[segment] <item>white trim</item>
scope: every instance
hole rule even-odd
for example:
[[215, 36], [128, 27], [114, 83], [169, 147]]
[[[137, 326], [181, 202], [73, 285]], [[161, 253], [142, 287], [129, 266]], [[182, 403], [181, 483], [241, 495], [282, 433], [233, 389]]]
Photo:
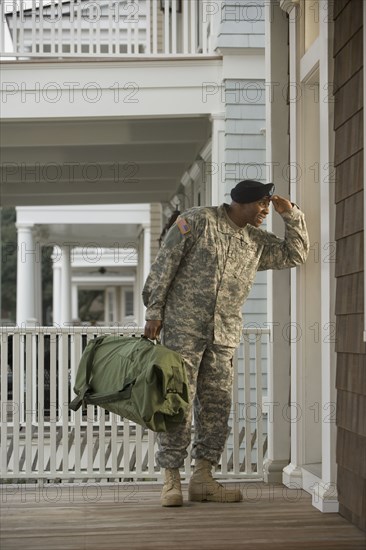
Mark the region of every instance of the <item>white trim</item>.
[[77, 284], [78, 288], [81, 289], [88, 287], [103, 288], [114, 285], [132, 284], [136, 281], [134, 276], [107, 276], [109, 277], [101, 276], [97, 276], [89, 275], [91, 276], [83, 275], [78, 276], [72, 276], [72, 283]]
[[[201, 150], [199, 154], [199, 156], [205, 161], [209, 161], [207, 160], [211, 159], [212, 153], [212, 138], [210, 138], [206, 144]], [[223, 117], [224, 119], [224, 114]]]
[[312, 505], [320, 511], [324, 513], [337, 513], [339, 510], [339, 505], [337, 492], [335, 484], [325, 483], [323, 479], [317, 475], [305, 466], [302, 469], [302, 488], [312, 496]]
[[280, 0], [280, 8], [285, 11], [289, 14], [293, 8], [297, 8], [295, 7], [299, 6], [299, 0]]
[[188, 172], [193, 182], [196, 182], [199, 177], [201, 174], [201, 169], [198, 163], [196, 161], [190, 168]]
[[186, 171], [183, 175], [181, 179], [181, 182], [184, 187], [187, 187], [191, 182], [192, 181], [190, 176], [188, 172]]
[[[297, 91], [291, 85], [290, 90], [290, 173], [291, 180], [290, 197], [293, 202], [297, 202], [296, 168], [298, 159], [298, 136], [297, 132], [299, 103], [296, 98]], [[299, 478], [298, 469], [302, 463], [303, 451], [303, 429], [302, 422], [291, 422], [291, 463], [284, 472], [283, 479], [284, 485], [289, 477], [291, 481], [294, 474], [297, 479]], [[299, 349], [299, 345], [295, 342], [291, 342], [291, 401], [297, 403], [302, 402], [301, 396], [302, 394], [301, 374], [302, 370], [302, 356]], [[297, 323], [301, 317], [300, 305], [304, 302], [300, 294], [302, 288], [301, 284], [300, 269], [296, 268], [291, 270], [290, 277], [291, 313], [290, 311], [291, 323]], [[289, 15], [289, 44], [290, 60], [289, 64], [290, 80], [292, 84], [297, 83], [297, 65], [298, 51], [296, 26], [297, 10], [292, 10]], [[295, 473], [288, 476], [290, 471]]]
[[226, 122], [224, 113], [217, 112], [211, 114], [210, 119], [212, 126], [212, 146], [211, 169], [211, 202], [213, 207], [220, 204], [224, 201], [225, 195], [224, 185], [222, 185], [223, 173], [222, 171], [225, 169], [225, 130]]
[[[366, 177], [366, 157], [365, 153], [366, 147], [365, 148], [366, 140], [366, 77], [366, 73], [365, 69], [363, 73], [364, 83], [363, 108], [364, 128], [364, 149], [363, 153], [364, 161], [364, 176], [363, 180], [364, 184], [363, 189], [364, 187], [364, 288], [366, 289], [366, 226], [366, 191], [365, 187]], [[364, 4], [363, 9], [363, 58], [365, 64], [366, 56], [366, 8]], [[366, 342], [366, 292], [364, 292], [364, 324], [363, 341]]]
[[[334, 118], [333, 105], [329, 99], [330, 94], [329, 85], [331, 81], [329, 62], [332, 58], [329, 51], [330, 42], [328, 16], [328, 0], [320, 0], [319, 8], [323, 15], [320, 19], [319, 36], [319, 99], [320, 133], [319, 137], [320, 149], [320, 198], [321, 204], [328, 205], [328, 208], [322, 208], [320, 220], [320, 239], [322, 251], [326, 251], [331, 239], [334, 234], [335, 207], [331, 189], [334, 185], [330, 180], [330, 172], [334, 155], [332, 150]], [[322, 411], [327, 404], [332, 408], [336, 400], [335, 379], [336, 356], [335, 344], [329, 336], [335, 323], [335, 314], [333, 305], [335, 301], [335, 286], [334, 282], [335, 274], [334, 263], [321, 259], [321, 346], [322, 380]], [[322, 483], [331, 485], [336, 483], [336, 430], [334, 422], [322, 422]]]
[[320, 39], [319, 35], [318, 37], [300, 60], [300, 81], [302, 82], [310, 77], [311, 73], [317, 69], [319, 65], [319, 57]]

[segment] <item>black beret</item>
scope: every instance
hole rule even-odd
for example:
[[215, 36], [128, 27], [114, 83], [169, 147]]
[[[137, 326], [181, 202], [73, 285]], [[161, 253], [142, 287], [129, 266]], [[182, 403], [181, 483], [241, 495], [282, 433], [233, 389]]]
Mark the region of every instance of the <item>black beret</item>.
[[243, 180], [236, 185], [231, 191], [231, 196], [232, 200], [238, 203], [249, 203], [257, 201], [265, 197], [270, 197], [273, 195], [275, 187], [273, 183], [263, 184], [261, 182], [253, 180]]

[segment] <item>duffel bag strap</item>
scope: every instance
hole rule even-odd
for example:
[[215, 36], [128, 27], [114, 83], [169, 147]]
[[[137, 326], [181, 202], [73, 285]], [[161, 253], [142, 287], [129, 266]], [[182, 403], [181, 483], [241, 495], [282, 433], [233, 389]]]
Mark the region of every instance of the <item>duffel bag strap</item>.
[[86, 373], [85, 384], [80, 393], [69, 405], [69, 409], [76, 411], [81, 407], [82, 403], [86, 398], [87, 394], [92, 392], [90, 381], [93, 365], [94, 358], [96, 351], [103, 341], [106, 335], [97, 337], [93, 340], [93, 344], [89, 352], [87, 360], [86, 369]]
[[136, 380], [131, 380], [133, 381], [126, 382], [123, 388], [117, 392], [109, 393], [92, 393], [87, 392], [84, 397], [85, 404], [91, 404], [100, 405], [114, 402], [119, 401], [125, 399], [129, 399], [131, 396], [132, 388]]

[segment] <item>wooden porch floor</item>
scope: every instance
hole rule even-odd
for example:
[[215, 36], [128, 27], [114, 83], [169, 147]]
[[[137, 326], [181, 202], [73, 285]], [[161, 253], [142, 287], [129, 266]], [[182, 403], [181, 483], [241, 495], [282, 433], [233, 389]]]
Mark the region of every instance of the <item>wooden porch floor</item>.
[[[52, 485], [35, 488], [23, 485], [1, 485], [1, 528], [0, 549], [49, 550], [164, 550], [168, 549], [185, 550], [197, 550], [258, 549], [285, 550], [306, 549], [349, 550], [366, 548], [366, 535], [337, 514], [323, 514], [311, 506], [311, 497], [303, 491], [286, 488], [282, 486], [240, 482], [244, 501], [234, 504], [198, 503], [185, 502], [183, 508], [162, 508], [159, 503], [160, 485], [136, 483], [126, 484], [96, 484]], [[182, 489], [187, 497], [186, 483]]]

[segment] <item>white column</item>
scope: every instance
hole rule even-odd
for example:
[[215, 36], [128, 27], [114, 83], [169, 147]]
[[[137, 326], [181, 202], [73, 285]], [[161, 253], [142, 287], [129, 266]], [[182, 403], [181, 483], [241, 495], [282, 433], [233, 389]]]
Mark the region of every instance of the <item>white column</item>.
[[16, 224], [18, 241], [17, 268], [17, 289], [16, 322], [19, 327], [29, 321], [33, 322], [37, 321], [36, 315], [35, 294], [35, 265], [36, 261], [40, 262], [40, 254], [39, 247], [36, 246], [33, 235], [33, 224]]
[[79, 318], [78, 305], [78, 285], [74, 283], [72, 283], [72, 287], [71, 291], [72, 295], [72, 302], [71, 306], [72, 320], [76, 320]]
[[212, 123], [212, 149], [211, 164], [207, 167], [211, 175], [211, 193], [212, 205], [216, 206], [224, 202], [225, 192], [225, 113], [215, 113], [211, 115], [210, 119]]
[[[291, 200], [296, 202], [297, 189], [296, 185], [297, 177], [296, 170], [298, 158], [297, 125], [299, 103], [296, 96], [297, 92], [295, 85], [298, 81], [297, 75], [298, 65], [298, 44], [296, 28], [298, 15], [297, 6], [297, 0], [281, 0], [280, 5], [289, 15], [289, 68], [291, 85], [289, 90], [290, 98], [290, 161]], [[294, 418], [290, 424], [291, 442], [291, 462], [284, 470], [282, 482], [289, 487], [296, 485], [302, 488], [302, 471], [301, 467], [303, 454], [303, 429], [302, 420], [298, 421]], [[300, 374], [303, 370], [302, 366], [300, 349], [296, 342], [296, 335], [292, 335], [295, 341], [291, 345], [291, 401], [295, 406], [290, 408], [296, 417], [296, 406], [303, 403], [301, 380]], [[301, 303], [299, 291], [301, 287], [300, 275], [297, 269], [292, 269], [290, 278], [291, 282], [291, 321], [296, 327], [301, 318], [299, 313]]]
[[[268, 389], [268, 452], [264, 467], [265, 482], [282, 482], [283, 469], [289, 464], [290, 450], [290, 431], [289, 420], [283, 412], [287, 410], [290, 391], [290, 344], [284, 333], [284, 327], [288, 327], [290, 322], [290, 270], [267, 271], [268, 297], [268, 322], [272, 332], [271, 337], [272, 344], [269, 348]], [[266, 177], [268, 182], [275, 181], [277, 194], [289, 197], [289, 182], [284, 177], [283, 167], [288, 164], [288, 109], [285, 98], [271, 83], [286, 82], [288, 77], [286, 60], [288, 55], [287, 34], [288, 20], [281, 11], [278, 2], [271, 5], [266, 3], [266, 89], [267, 93], [266, 104], [266, 113], [267, 127], [266, 131], [267, 169]], [[280, 236], [284, 231], [284, 223], [280, 216], [271, 213], [269, 221], [269, 230]]]
[[[324, 421], [324, 417], [332, 417], [331, 413], [336, 403], [336, 386], [335, 381], [336, 363], [335, 342], [329, 342], [329, 327], [335, 327], [335, 314], [334, 310], [335, 296], [335, 263], [323, 261], [321, 265], [321, 292], [322, 302], [321, 307], [322, 347], [322, 403], [321, 410], [323, 411], [322, 426], [322, 482], [314, 485], [312, 502], [314, 506], [323, 512], [338, 512], [339, 507], [336, 482], [336, 426], [335, 421]], [[333, 36], [329, 36], [329, 23], [332, 14], [328, 14], [329, 5], [327, 0], [320, 0], [319, 9], [320, 13], [325, 15], [319, 18], [320, 32], [320, 68], [319, 97], [320, 119], [320, 158], [321, 176], [320, 199], [322, 205], [329, 205], [329, 208], [323, 207], [320, 219], [322, 242], [321, 250], [327, 250], [327, 246], [330, 235], [335, 235], [335, 209], [334, 184], [330, 182], [329, 174], [334, 144], [333, 138], [334, 104], [329, 99], [329, 84], [332, 72], [330, 65], [333, 59], [332, 52], [329, 52], [329, 45], [333, 40]]]
[[141, 285], [139, 294], [138, 298], [138, 302], [140, 305], [139, 311], [140, 315], [139, 323], [141, 327], [144, 325], [145, 313], [145, 308], [142, 302], [142, 298], [141, 293], [146, 280], [149, 274], [151, 265], [151, 229], [150, 225], [143, 225], [142, 244], [142, 269], [140, 273], [141, 280], [140, 278]]
[[53, 325], [61, 326], [61, 249], [59, 246], [55, 246], [53, 250], [52, 258], [53, 264], [53, 306], [52, 315]]
[[35, 317], [40, 324], [42, 324], [42, 260], [41, 247], [40, 243], [36, 243], [36, 246], [39, 247], [39, 259], [36, 259], [34, 266], [35, 268], [34, 295], [35, 293]]
[[61, 309], [60, 316], [61, 326], [67, 326], [71, 321], [71, 269], [70, 246], [62, 246], [61, 249]]

